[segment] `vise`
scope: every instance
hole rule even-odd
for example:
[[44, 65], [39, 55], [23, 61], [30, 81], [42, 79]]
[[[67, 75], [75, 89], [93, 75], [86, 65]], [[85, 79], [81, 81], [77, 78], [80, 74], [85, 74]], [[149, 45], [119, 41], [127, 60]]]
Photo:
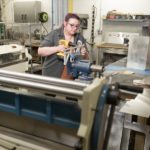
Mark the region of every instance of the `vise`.
[[91, 75], [92, 72], [97, 72], [101, 73], [103, 71], [103, 67], [98, 65], [93, 65], [90, 61], [86, 60], [79, 60], [77, 61], [76, 61], [69, 66], [69, 63], [68, 65], [69, 67], [68, 68], [71, 73], [72, 71], [72, 74], [74, 78], [78, 78], [80, 80], [88, 81], [92, 81], [93, 79], [93, 77]]

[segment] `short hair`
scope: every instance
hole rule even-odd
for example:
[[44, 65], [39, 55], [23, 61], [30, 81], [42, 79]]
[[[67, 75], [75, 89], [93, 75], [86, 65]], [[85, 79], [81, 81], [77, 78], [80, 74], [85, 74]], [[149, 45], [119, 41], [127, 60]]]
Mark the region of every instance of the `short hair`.
[[79, 16], [77, 14], [73, 13], [68, 13], [65, 17], [65, 21], [67, 22], [70, 21], [68, 20], [72, 18], [76, 19], [81, 22], [81, 20]]

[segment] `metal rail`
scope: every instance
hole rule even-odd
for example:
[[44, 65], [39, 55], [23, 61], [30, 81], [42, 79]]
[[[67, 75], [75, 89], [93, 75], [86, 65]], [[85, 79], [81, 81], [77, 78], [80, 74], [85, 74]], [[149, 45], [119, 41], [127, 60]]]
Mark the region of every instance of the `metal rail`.
[[38, 137], [36, 136], [31, 134], [27, 134], [23, 132], [18, 131], [4, 127], [0, 127], [0, 150], [48, 150], [52, 149], [50, 148], [51, 146], [53, 150], [57, 150], [58, 148], [68, 150], [72, 150], [75, 148], [69, 145], [63, 144], [65, 143], [60, 143], [56, 141], [53, 141], [49, 139]]
[[82, 90], [84, 88], [88, 86], [88, 84], [84, 83], [76, 82], [67, 80], [63, 80], [56, 78], [48, 77], [37, 75], [29, 74], [25, 73], [21, 73], [9, 71], [4, 70], [0, 69], [0, 76], [7, 77], [15, 79], [25, 80], [28, 81], [41, 83], [51, 85], [55, 85], [57, 86], [70, 88], [74, 89], [78, 89]]
[[[0, 132], [0, 150], [20, 150], [18, 149], [22, 150], [20, 149], [25, 150], [36, 150], [34, 149], [41, 150], [48, 150], [48, 148], [43, 148], [40, 146], [33, 144], [30, 143], [26, 141], [16, 139], [18, 138], [16, 137], [15, 139], [15, 133], [13, 138], [12, 136], [11, 138], [11, 133], [10, 136], [9, 135], [8, 137], [9, 133], [8, 134], [7, 136], [7, 132], [5, 136], [5, 134], [1, 134]], [[22, 135], [24, 135], [23, 133]]]
[[83, 90], [88, 84], [81, 83], [72, 81], [58, 79], [56, 78], [51, 78], [37, 75], [21, 73], [14, 72], [2, 70], [0, 70], [0, 83], [6, 84], [12, 86], [18, 87], [20, 88], [24, 87], [24, 88], [36, 90], [41, 91], [47, 93], [51, 93], [64, 95], [76, 97], [81, 97], [83, 94]]
[[91, 65], [91, 70], [94, 72], [102, 72], [103, 70], [103, 66], [97, 65]]
[[69, 88], [61, 87], [52, 85], [48, 85], [40, 83], [28, 81], [17, 79], [10, 78], [6, 77], [0, 77], [0, 83], [2, 83], [13, 86], [21, 88], [25, 88], [35, 90], [41, 91], [47, 93], [61, 94], [63, 95], [74, 96], [81, 97], [83, 95], [83, 91]]

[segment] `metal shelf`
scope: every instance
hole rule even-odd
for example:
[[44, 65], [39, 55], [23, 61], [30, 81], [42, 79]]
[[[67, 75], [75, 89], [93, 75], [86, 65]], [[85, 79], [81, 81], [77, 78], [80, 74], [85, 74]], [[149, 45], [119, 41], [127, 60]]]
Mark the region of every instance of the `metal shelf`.
[[150, 20], [140, 19], [103, 19], [104, 21], [108, 21], [121, 22], [146, 22]]

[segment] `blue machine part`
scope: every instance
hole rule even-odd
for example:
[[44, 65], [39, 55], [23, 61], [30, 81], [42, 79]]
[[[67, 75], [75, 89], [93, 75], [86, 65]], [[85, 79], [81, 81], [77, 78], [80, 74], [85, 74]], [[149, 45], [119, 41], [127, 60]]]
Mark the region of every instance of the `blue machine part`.
[[[10, 112], [15, 114], [19, 116], [25, 116], [38, 120], [46, 122], [50, 124], [55, 124], [60, 125], [65, 127], [78, 129], [80, 124], [81, 110], [76, 102], [72, 102], [60, 100], [52, 97], [32, 95], [24, 95], [24, 94], [13, 91], [0, 90], [0, 109], [1, 111]], [[99, 95], [99, 99], [97, 105], [91, 133], [91, 141], [90, 146], [92, 150], [98, 150], [98, 145], [100, 140], [100, 136], [103, 122], [104, 105], [106, 104], [107, 96], [107, 95], [109, 91], [109, 85], [104, 85]]]
[[95, 114], [94, 122], [92, 130], [91, 139], [91, 149], [94, 150], [98, 150], [98, 143], [100, 139], [99, 137], [101, 130], [103, 118], [103, 112], [105, 103], [106, 105], [107, 96], [109, 88], [109, 86], [108, 85], [104, 85], [104, 87], [103, 87], [101, 92], [99, 96], [99, 99], [96, 110], [97, 110]]
[[26, 116], [35, 119], [40, 120], [46, 122], [50, 124], [55, 124], [71, 128], [78, 128], [80, 123], [81, 110], [80, 109], [76, 103], [64, 101], [54, 98], [41, 97], [33, 95], [26, 95], [15, 92], [6, 91], [4, 90], [0, 90], [0, 110], [13, 113], [20, 116]]
[[67, 63], [68, 73], [72, 74], [74, 78], [79, 78], [77, 77], [82, 76], [82, 78], [87, 79], [88, 80], [92, 78], [88, 75], [91, 73], [91, 67], [90, 69], [91, 63], [89, 61], [85, 60], [80, 60], [76, 59], [73, 63], [69, 62]]

